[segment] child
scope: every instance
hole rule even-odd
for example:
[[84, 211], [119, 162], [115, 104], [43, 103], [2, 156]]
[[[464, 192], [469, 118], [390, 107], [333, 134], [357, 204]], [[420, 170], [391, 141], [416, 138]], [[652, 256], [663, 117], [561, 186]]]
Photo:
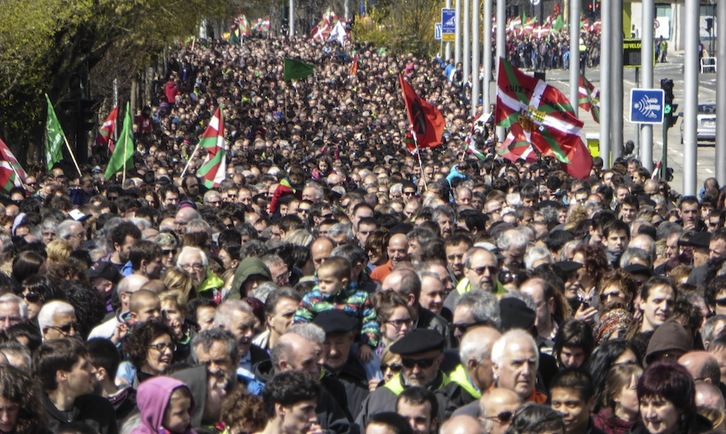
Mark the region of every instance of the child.
[[132, 434], [196, 434], [191, 425], [194, 403], [190, 389], [181, 381], [169, 377], [157, 376], [140, 384], [137, 395], [137, 403], [141, 413], [141, 425], [132, 431]]
[[342, 310], [360, 321], [361, 325], [361, 344], [358, 351], [358, 359], [364, 363], [371, 361], [373, 354], [373, 349], [377, 348], [381, 333], [376, 314], [367, 292], [349, 287], [352, 272], [350, 263], [346, 258], [333, 257], [326, 260], [317, 271], [318, 283], [313, 290], [305, 295], [299, 305], [294, 317], [294, 323], [303, 323], [310, 322], [321, 312], [332, 309]]

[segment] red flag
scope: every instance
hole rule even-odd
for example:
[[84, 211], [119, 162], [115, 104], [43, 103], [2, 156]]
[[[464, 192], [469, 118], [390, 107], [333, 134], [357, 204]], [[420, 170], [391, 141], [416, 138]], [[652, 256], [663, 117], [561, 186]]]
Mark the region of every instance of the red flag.
[[358, 65], [359, 55], [357, 54], [355, 54], [352, 64], [350, 68], [349, 75], [356, 75], [358, 71]]
[[223, 109], [221, 105], [216, 110], [211, 120], [200, 141], [199, 146], [207, 151], [207, 155], [202, 165], [198, 170], [197, 175], [202, 178], [204, 185], [208, 188], [215, 188], [226, 178], [226, 156], [224, 134]]
[[426, 148], [439, 146], [441, 144], [445, 125], [445, 120], [443, 116], [436, 107], [419, 97], [415, 92], [411, 85], [399, 73], [399, 79], [407, 112], [407, 115], [413, 131], [418, 148]]
[[16, 158], [1, 138], [0, 141], [0, 186], [4, 191], [9, 192], [14, 187], [22, 187], [27, 175]]
[[581, 137], [583, 123], [576, 117], [569, 101], [560, 91], [543, 81], [527, 75], [513, 66], [506, 60], [500, 59], [497, 82], [497, 100], [495, 114], [495, 122], [500, 126], [511, 128], [519, 123], [525, 140], [530, 143], [544, 156], [554, 157], [564, 164], [567, 172], [577, 178], [588, 178], [592, 167], [592, 158]]
[[114, 135], [116, 127], [116, 123], [118, 114], [118, 107], [114, 107], [106, 119], [103, 124], [99, 129], [95, 142], [96, 146], [108, 146], [110, 152], [113, 153], [114, 147]]
[[523, 159], [529, 162], [534, 162], [538, 159], [536, 153], [532, 146], [526, 139], [526, 137], [519, 123], [512, 125], [505, 140], [497, 150], [498, 155], [512, 162], [515, 162], [520, 159]]
[[578, 105], [585, 110], [591, 112], [594, 121], [599, 123], [600, 119], [600, 91], [589, 81], [581, 74], [579, 76], [579, 98]]

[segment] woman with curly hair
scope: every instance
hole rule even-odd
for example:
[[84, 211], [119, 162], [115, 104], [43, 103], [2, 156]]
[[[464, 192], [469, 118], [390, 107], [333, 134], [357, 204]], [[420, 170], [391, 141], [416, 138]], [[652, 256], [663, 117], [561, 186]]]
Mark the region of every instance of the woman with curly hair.
[[0, 418], [0, 432], [20, 434], [44, 434], [48, 432], [46, 416], [41, 403], [41, 394], [37, 383], [20, 370], [11, 366], [0, 366], [0, 403], [6, 412], [6, 416]]
[[222, 405], [222, 422], [224, 425], [224, 433], [254, 433], [263, 431], [267, 422], [267, 417], [265, 413], [263, 401], [261, 397], [250, 395], [244, 387], [237, 387], [233, 393], [226, 397]]
[[127, 355], [134, 369], [126, 375], [119, 375], [135, 387], [145, 380], [163, 374], [172, 363], [176, 346], [173, 338], [174, 332], [169, 326], [157, 320], [150, 320], [137, 327], [133, 331], [125, 340], [122, 349]]

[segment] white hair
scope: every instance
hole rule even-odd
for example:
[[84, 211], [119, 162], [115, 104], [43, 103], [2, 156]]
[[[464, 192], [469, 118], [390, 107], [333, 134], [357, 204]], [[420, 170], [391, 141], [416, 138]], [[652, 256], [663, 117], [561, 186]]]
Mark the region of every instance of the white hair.
[[74, 306], [66, 302], [58, 300], [53, 300], [44, 304], [37, 316], [39, 327], [42, 334], [44, 329], [54, 325], [53, 318], [54, 316], [60, 314], [60, 315], [67, 314], [65, 315], [75, 314]]
[[291, 326], [287, 329], [286, 333], [291, 334], [295, 334], [304, 338], [309, 341], [319, 343], [317, 344], [323, 345], [325, 340], [325, 333], [323, 329], [319, 326], [315, 324], [311, 323], [299, 323]]
[[186, 255], [192, 253], [197, 253], [200, 255], [202, 263], [206, 268], [208, 264], [208, 260], [207, 256], [203, 250], [199, 248], [191, 246], [184, 246], [179, 254], [177, 258], [176, 265], [177, 267], [181, 268], [182, 258]]
[[20, 318], [27, 319], [27, 309], [28, 307], [26, 302], [20, 297], [12, 293], [8, 293], [0, 296], [0, 304], [13, 303], [17, 303], [18, 307]]
[[533, 270], [534, 263], [541, 261], [545, 261], [551, 264], [555, 262], [550, 251], [546, 247], [537, 245], [530, 245], [527, 249], [524, 256], [524, 261], [526, 270]]
[[531, 334], [524, 330], [520, 329], [512, 329], [503, 334], [499, 340], [493, 345], [491, 355], [492, 363], [501, 369], [504, 358], [505, 352], [512, 341], [517, 340], [525, 340], [534, 350], [537, 361], [536, 365], [538, 366], [539, 362], [539, 356], [537, 344]]
[[214, 319], [214, 327], [218, 327], [228, 329], [231, 323], [234, 312], [241, 311], [254, 316], [253, 308], [246, 302], [241, 300], [227, 300], [218, 306]]

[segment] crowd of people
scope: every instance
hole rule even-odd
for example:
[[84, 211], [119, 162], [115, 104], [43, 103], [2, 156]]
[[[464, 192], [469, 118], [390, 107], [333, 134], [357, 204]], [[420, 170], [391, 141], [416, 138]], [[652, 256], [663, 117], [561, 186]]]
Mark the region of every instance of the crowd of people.
[[[107, 152], [99, 147], [79, 178], [66, 165], [28, 176], [23, 186], [2, 197], [0, 254], [0, 431], [7, 433], [471, 433], [697, 433], [724, 430], [726, 365], [725, 189], [709, 178], [699, 197], [678, 197], [635, 160], [617, 159], [607, 171], [597, 159], [589, 179], [571, 179], [555, 160], [508, 162], [487, 148], [483, 160], [465, 152], [472, 121], [459, 90], [435, 60], [392, 54], [367, 45], [356, 45], [358, 69], [350, 72], [351, 51], [301, 40], [252, 38], [237, 46], [210, 40], [175, 48], [153, 100], [136, 118], [134, 167], [108, 181], [103, 178]], [[444, 144], [412, 155], [405, 146], [409, 124], [397, 84], [400, 72], [447, 120]], [[222, 105], [228, 147], [224, 181], [208, 186], [196, 173], [205, 155], [192, 151], [218, 106]], [[283, 82], [283, 58], [293, 56], [315, 65], [313, 77]], [[468, 139], [486, 143], [491, 123]]]

